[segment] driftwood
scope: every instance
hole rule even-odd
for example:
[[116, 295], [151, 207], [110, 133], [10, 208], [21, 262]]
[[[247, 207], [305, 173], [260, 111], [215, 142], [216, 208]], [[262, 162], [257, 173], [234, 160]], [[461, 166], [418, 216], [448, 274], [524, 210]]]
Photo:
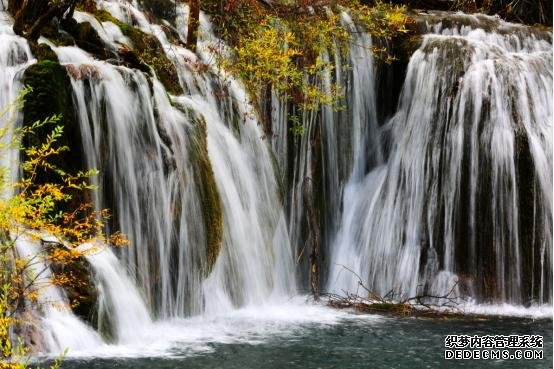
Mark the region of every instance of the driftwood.
[[320, 296], [325, 297], [328, 306], [339, 309], [352, 309], [360, 313], [371, 313], [404, 316], [434, 317], [438, 318], [457, 317], [468, 316], [459, 308], [464, 300], [455, 294], [457, 283], [445, 294], [440, 296], [423, 293], [410, 297], [402, 297], [402, 293], [392, 290], [383, 296], [369, 289], [363, 282], [361, 277], [356, 273], [347, 267], [342, 265], [343, 268], [356, 276], [358, 280], [358, 287], [355, 292], [343, 291], [342, 295], [338, 294], [321, 292]]

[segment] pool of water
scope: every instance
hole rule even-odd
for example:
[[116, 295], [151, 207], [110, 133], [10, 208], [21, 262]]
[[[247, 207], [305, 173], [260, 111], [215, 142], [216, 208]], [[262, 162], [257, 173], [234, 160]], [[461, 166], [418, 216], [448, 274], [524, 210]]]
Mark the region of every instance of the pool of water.
[[[118, 346], [107, 346], [88, 352], [72, 353], [65, 359], [63, 367], [74, 369], [178, 369], [208, 369], [223, 368], [227, 369], [290, 368], [314, 369], [321, 368], [459, 368], [552, 368], [552, 320], [493, 316], [479, 319], [431, 319], [352, 314], [314, 306], [294, 307], [287, 306], [252, 310], [243, 310], [225, 317], [203, 318], [169, 321], [150, 328], [151, 332], [146, 335], [141, 333], [140, 341]], [[445, 360], [444, 355], [444, 336], [453, 334], [466, 335], [542, 335], [544, 339], [543, 360]]]

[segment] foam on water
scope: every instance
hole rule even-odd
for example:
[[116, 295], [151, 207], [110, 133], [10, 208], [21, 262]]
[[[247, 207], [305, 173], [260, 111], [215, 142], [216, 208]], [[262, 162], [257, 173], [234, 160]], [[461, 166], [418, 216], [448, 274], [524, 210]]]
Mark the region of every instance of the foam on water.
[[75, 358], [100, 357], [183, 357], [213, 351], [213, 344], [231, 344], [235, 343], [254, 344], [261, 344], [275, 336], [291, 338], [301, 334], [304, 329], [312, 327], [321, 327], [339, 324], [348, 320], [362, 320], [377, 324], [388, 318], [374, 315], [359, 315], [333, 309], [324, 306], [307, 303], [304, 297], [299, 296], [285, 303], [246, 307], [216, 316], [200, 316], [188, 318], [176, 318], [155, 322], [146, 330], [137, 331], [135, 339], [130, 343], [83, 347], [68, 352], [68, 357]]
[[[127, 358], [150, 357], [181, 358], [215, 351], [214, 344], [247, 344], [254, 345], [263, 344], [276, 337], [283, 339], [293, 339], [304, 335], [306, 329], [320, 329], [348, 322], [354, 322], [380, 329], [391, 319], [398, 319], [390, 316], [354, 313], [350, 310], [339, 310], [308, 302], [306, 297], [298, 296], [285, 303], [245, 307], [215, 316], [199, 316], [188, 318], [176, 318], [155, 322], [146, 330], [139, 330], [133, 341], [128, 343], [82, 347], [68, 352], [68, 358]], [[552, 318], [552, 306], [534, 306], [528, 308], [505, 304], [500, 305], [465, 305], [461, 310], [471, 314], [539, 319]]]
[[468, 304], [462, 307], [462, 311], [471, 314], [512, 317], [542, 319], [553, 319], [553, 309], [552, 305], [534, 305], [529, 307], [507, 304]]

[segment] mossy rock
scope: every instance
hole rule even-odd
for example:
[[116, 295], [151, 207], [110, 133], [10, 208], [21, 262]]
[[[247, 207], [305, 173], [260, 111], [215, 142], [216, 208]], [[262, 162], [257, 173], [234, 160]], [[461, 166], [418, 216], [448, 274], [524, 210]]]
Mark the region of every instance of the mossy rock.
[[75, 42], [74, 38], [68, 33], [64, 31], [60, 31], [57, 25], [49, 24], [41, 29], [41, 35], [48, 39], [57, 46], [74, 46]]
[[[58, 141], [59, 146], [66, 146], [70, 149], [50, 159], [52, 163], [67, 173], [76, 173], [84, 169], [84, 154], [82, 150], [80, 128], [75, 116], [73, 104], [71, 83], [65, 68], [56, 61], [50, 60], [43, 60], [30, 66], [24, 73], [23, 84], [32, 89], [26, 97], [23, 108], [23, 126], [29, 126], [38, 121], [42, 121], [55, 115], [61, 115], [61, 120], [56, 124], [63, 127], [63, 135]], [[23, 140], [24, 147], [38, 146], [52, 129], [52, 124], [36, 129], [35, 134], [25, 136]], [[41, 172], [36, 179], [37, 183], [57, 183], [61, 179], [51, 172]], [[76, 194], [66, 208], [60, 210], [69, 210], [74, 209], [80, 204], [89, 200], [86, 193]]]
[[139, 29], [129, 24], [120, 21], [114, 17], [106, 10], [98, 10], [94, 15], [100, 22], [111, 22], [117, 25], [125, 36], [129, 38], [132, 43], [132, 50], [123, 47], [120, 51], [120, 55], [124, 61], [128, 63], [130, 67], [149, 72], [148, 64], [155, 72], [158, 78], [169, 92], [175, 95], [181, 95], [183, 91], [180, 85], [177, 70], [171, 61], [166, 57], [165, 52], [161, 44], [154, 36], [145, 33]]
[[[63, 114], [61, 125], [73, 125], [72, 93], [70, 85], [70, 80], [67, 74], [66, 69], [57, 62], [52, 60], [44, 60], [30, 66], [25, 72], [23, 79], [24, 84], [33, 90], [27, 95], [23, 110], [24, 116], [24, 125], [30, 125], [37, 121], [45, 119], [54, 115]], [[31, 143], [38, 144], [38, 142], [29, 142]]]
[[77, 23], [72, 27], [70, 27], [69, 31], [74, 38], [77, 45], [84, 50], [89, 52], [94, 55], [100, 59], [107, 59], [113, 57], [114, 53], [113, 53], [106, 48], [106, 46], [96, 31], [93, 27], [89, 22], [85, 22], [81, 23]]
[[194, 170], [195, 182], [197, 186], [197, 190], [201, 198], [201, 205], [203, 209], [202, 219], [204, 220], [206, 235], [206, 264], [202, 266], [204, 276], [207, 276], [212, 271], [222, 246], [224, 229], [223, 215], [220, 195], [218, 191], [213, 170], [209, 159], [207, 147], [207, 141], [206, 122], [200, 117], [195, 118], [195, 131], [194, 136], [191, 141], [191, 153]]
[[94, 12], [94, 16], [101, 22], [111, 22], [117, 25], [122, 24], [119, 20], [112, 16], [107, 10], [103, 9], [98, 9]]
[[58, 63], [59, 61], [57, 56], [55, 52], [47, 44], [41, 43], [42, 44], [38, 44], [34, 51], [34, 53], [39, 61], [43, 61], [47, 60], [52, 61]]
[[129, 38], [133, 44], [133, 48], [138, 58], [144, 63], [152, 67], [159, 79], [168, 91], [175, 95], [179, 95], [183, 93], [182, 87], [180, 86], [177, 71], [174, 65], [166, 56], [163, 47], [155, 37], [149, 34], [144, 33], [140, 29], [124, 23], [119, 22], [117, 23], [123, 34]]

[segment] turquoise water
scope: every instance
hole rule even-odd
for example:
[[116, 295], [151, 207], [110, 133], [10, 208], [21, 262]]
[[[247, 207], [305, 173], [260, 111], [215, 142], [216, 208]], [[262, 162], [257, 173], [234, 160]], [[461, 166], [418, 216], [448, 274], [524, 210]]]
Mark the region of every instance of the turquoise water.
[[[335, 320], [324, 319], [322, 323], [312, 320], [283, 323], [282, 318], [277, 322], [244, 316], [239, 320], [228, 321], [226, 325], [205, 322], [206, 329], [212, 331], [208, 336], [185, 342], [177, 340], [170, 345], [165, 352], [154, 357], [122, 357], [142, 354], [111, 354], [117, 357], [65, 358], [64, 367], [74, 369], [109, 369], [113, 368], [128, 369], [251, 369], [266, 368], [270, 369], [293, 368], [311, 369], [322, 368], [483, 368], [552, 368], [552, 319], [507, 318], [493, 317], [485, 319], [452, 319], [448, 320], [373, 316], [357, 316], [352, 314]], [[444, 360], [444, 337], [451, 334], [480, 335], [544, 335], [544, 360]], [[192, 335], [198, 335], [197, 329], [202, 330], [202, 323], [197, 322], [195, 328], [187, 328], [187, 323], [179, 326], [185, 334], [189, 329]], [[234, 323], [237, 327], [236, 332], [232, 332]], [[168, 336], [175, 333], [168, 329]], [[216, 335], [219, 328], [221, 336]]]

